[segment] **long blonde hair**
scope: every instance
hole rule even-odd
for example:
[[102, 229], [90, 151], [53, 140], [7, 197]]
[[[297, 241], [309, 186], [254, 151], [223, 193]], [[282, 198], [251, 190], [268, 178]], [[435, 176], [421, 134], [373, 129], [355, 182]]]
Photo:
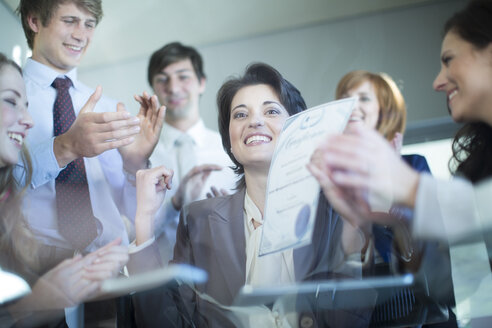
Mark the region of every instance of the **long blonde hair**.
[[[23, 195], [31, 180], [32, 174], [32, 167], [30, 157], [24, 144], [22, 151], [22, 164], [8, 165], [0, 168], [0, 251], [2, 254], [2, 258], [9, 263], [2, 263], [8, 269], [36, 271], [39, 267], [37, 252], [38, 245], [33, 235], [28, 226], [24, 216], [21, 211]], [[20, 68], [12, 61], [0, 53], [0, 75], [5, 66], [9, 65], [21, 72]], [[13, 171], [18, 165], [23, 174], [16, 179]], [[2, 119], [0, 114], [0, 124]]]

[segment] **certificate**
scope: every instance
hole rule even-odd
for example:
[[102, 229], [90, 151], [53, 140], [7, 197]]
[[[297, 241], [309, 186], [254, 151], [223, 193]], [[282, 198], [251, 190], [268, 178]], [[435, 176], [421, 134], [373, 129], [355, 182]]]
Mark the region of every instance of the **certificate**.
[[284, 126], [273, 155], [268, 178], [263, 229], [259, 252], [260, 256], [292, 248], [303, 247], [311, 242], [320, 189], [318, 182], [311, 174], [306, 167], [315, 149], [327, 135], [342, 133], [358, 98], [347, 98], [311, 108], [288, 118]]

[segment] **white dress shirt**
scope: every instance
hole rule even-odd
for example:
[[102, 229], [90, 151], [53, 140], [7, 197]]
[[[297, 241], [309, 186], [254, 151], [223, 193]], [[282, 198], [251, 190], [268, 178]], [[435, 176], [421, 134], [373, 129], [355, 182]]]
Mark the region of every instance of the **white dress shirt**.
[[[458, 320], [465, 322], [470, 319], [491, 316], [492, 312], [490, 305], [492, 286], [492, 274], [489, 262], [489, 253], [483, 238], [492, 231], [492, 207], [491, 203], [492, 187], [492, 178], [475, 185], [468, 181], [458, 177], [448, 181], [434, 179], [430, 175], [422, 174], [420, 180], [417, 195], [413, 228], [414, 235], [419, 237], [443, 239], [451, 242], [450, 248], [451, 268], [456, 305], [456, 313]], [[468, 237], [474, 235], [473, 241], [465, 244], [453, 244], [452, 242]], [[483, 230], [486, 234], [482, 235]]]
[[[76, 68], [64, 75], [32, 59], [28, 59], [23, 71], [29, 105], [28, 108], [34, 122], [34, 127], [28, 132], [27, 143], [31, 155], [34, 169], [32, 182], [26, 196], [24, 208], [28, 222], [35, 235], [42, 243], [68, 249], [73, 247], [59, 233], [57, 227], [57, 220], [55, 179], [63, 168], [59, 167], [53, 151], [53, 107], [56, 96], [56, 91], [51, 85], [55, 78], [68, 76], [74, 85], [69, 90], [72, 100], [76, 116], [94, 91], [77, 80], [77, 73]], [[92, 251], [104, 245], [118, 237], [122, 238], [123, 244], [128, 244], [128, 235], [121, 215], [122, 213], [133, 221], [136, 207], [136, 193], [135, 188], [127, 179], [123, 171], [122, 159], [117, 149], [112, 149], [98, 156], [84, 159], [91, 202], [94, 215], [97, 219], [98, 236], [85, 250]], [[116, 102], [103, 96], [97, 104], [94, 111], [99, 112], [116, 111]]]
[[[244, 205], [245, 230], [246, 252], [246, 284], [251, 285], [254, 287], [280, 285], [295, 282], [295, 278], [293, 258], [293, 253], [292, 249], [281, 252], [274, 253], [259, 257], [259, 247], [262, 233], [263, 223], [263, 218], [261, 213], [249, 196], [246, 191]], [[257, 228], [254, 227], [253, 220], [260, 224]]]
[[413, 231], [416, 236], [425, 238], [454, 239], [475, 231], [480, 231], [481, 227], [475, 196], [474, 187], [470, 182], [461, 178], [457, 178], [447, 181], [436, 179], [427, 174], [422, 174], [420, 180], [417, 194], [415, 210], [415, 216], [413, 222]]
[[[262, 233], [263, 221], [263, 216], [246, 191], [244, 203], [245, 234], [246, 246], [246, 284], [255, 287], [262, 287], [289, 284], [295, 282], [295, 273], [292, 249], [259, 257], [259, 247]], [[271, 311], [266, 307], [262, 307], [249, 317], [249, 326], [254, 327], [293, 327], [297, 326], [297, 314], [293, 312], [285, 313], [282, 302], [275, 302]], [[260, 225], [255, 228], [253, 222], [254, 219]]]
[[[172, 253], [176, 239], [176, 231], [179, 219], [179, 212], [174, 207], [171, 202], [171, 198], [175, 194], [180, 182], [180, 177], [188, 172], [179, 172], [178, 158], [179, 152], [176, 141], [185, 133], [168, 124], [164, 123], [159, 142], [154, 151], [151, 157], [151, 162], [154, 167], [162, 165], [175, 171], [172, 182], [172, 189], [167, 191], [165, 202], [156, 216], [155, 231], [156, 237], [161, 236], [159, 241], [161, 254], [165, 261], [172, 258]], [[230, 168], [233, 164], [228, 155], [224, 152], [221, 139], [220, 134], [205, 127], [204, 123], [201, 119], [187, 131], [186, 134], [192, 138], [194, 142], [193, 148], [195, 165], [208, 164], [216, 164], [223, 167], [222, 171], [212, 172], [203, 188], [198, 200], [206, 198], [206, 194], [212, 186], [232, 192], [236, 185], [237, 177]]]

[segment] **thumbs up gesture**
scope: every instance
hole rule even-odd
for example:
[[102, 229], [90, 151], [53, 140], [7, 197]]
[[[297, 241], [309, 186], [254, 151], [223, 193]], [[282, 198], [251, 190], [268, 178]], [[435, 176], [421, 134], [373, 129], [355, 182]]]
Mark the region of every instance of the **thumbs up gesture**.
[[131, 116], [128, 111], [104, 112], [98, 113], [93, 110], [100, 99], [102, 94], [102, 89], [99, 85], [80, 111], [79, 114], [67, 132], [56, 137], [54, 141], [54, 153], [60, 167], [64, 167], [77, 158], [84, 157], [94, 157], [108, 150], [125, 146], [133, 142], [135, 137], [140, 131], [140, 118]]

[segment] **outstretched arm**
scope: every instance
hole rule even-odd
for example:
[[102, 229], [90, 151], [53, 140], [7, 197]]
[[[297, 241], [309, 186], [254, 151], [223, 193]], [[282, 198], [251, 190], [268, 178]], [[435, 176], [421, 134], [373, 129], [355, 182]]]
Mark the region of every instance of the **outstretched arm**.
[[315, 152], [308, 167], [320, 184], [327, 198], [339, 210], [341, 205], [353, 211], [357, 211], [363, 219], [390, 225], [391, 219], [377, 211], [387, 211], [392, 204], [399, 204], [414, 208], [420, 175], [403, 162], [399, 156], [389, 144], [375, 131], [364, 128], [359, 128], [352, 134], [337, 135], [329, 137]]
[[172, 204], [177, 211], [181, 210], [182, 206], [188, 203], [197, 199], [201, 193], [204, 186], [208, 178], [213, 171], [217, 171], [222, 170], [221, 166], [214, 164], [202, 164], [191, 169], [183, 178], [175, 194], [171, 200]]

